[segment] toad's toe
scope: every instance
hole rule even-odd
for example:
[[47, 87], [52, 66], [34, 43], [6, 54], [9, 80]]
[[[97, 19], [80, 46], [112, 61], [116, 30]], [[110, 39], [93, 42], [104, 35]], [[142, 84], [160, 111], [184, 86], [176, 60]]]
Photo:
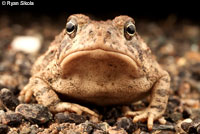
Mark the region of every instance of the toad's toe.
[[31, 88], [29, 88], [28, 84], [25, 88], [24, 86], [24, 89], [21, 91], [18, 99], [23, 102], [27, 102], [26, 103], [30, 102], [32, 95], [33, 97], [33, 92]]
[[99, 119], [99, 115], [93, 111], [88, 108], [85, 107], [77, 104], [66, 102], [60, 102], [51, 107], [50, 108], [51, 111], [56, 113], [59, 112], [69, 111], [70, 112], [74, 112], [80, 115], [83, 113], [83, 112], [92, 116], [92, 119], [97, 120], [98, 117]]
[[152, 130], [153, 126], [153, 122], [156, 120], [158, 120], [161, 124], [165, 124], [166, 123], [166, 119], [165, 121], [164, 117], [162, 117], [160, 113], [158, 113], [155, 111], [149, 108], [146, 109], [142, 111], [135, 111], [137, 112], [130, 111], [126, 111], [125, 115], [130, 117], [134, 117], [133, 120], [134, 124], [135, 123], [139, 121], [143, 121], [141, 122], [147, 121], [147, 126], [149, 130]]

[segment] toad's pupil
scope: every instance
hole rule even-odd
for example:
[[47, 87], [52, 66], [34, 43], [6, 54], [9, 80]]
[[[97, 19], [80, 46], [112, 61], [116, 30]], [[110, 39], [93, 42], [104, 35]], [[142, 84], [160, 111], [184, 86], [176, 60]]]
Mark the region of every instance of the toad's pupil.
[[68, 22], [67, 25], [66, 29], [68, 30], [66, 31], [70, 33], [74, 31], [75, 27], [75, 26], [72, 22]]
[[129, 25], [126, 30], [129, 34], [134, 34], [135, 33], [135, 29], [133, 25]]

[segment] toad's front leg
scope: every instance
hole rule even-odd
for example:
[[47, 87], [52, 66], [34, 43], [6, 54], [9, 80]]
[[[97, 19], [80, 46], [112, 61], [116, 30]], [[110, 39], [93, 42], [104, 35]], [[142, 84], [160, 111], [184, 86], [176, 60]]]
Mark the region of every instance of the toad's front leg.
[[166, 72], [155, 84], [152, 90], [151, 97], [151, 101], [148, 107], [142, 111], [138, 111], [134, 112], [130, 111], [126, 111], [125, 115], [128, 116], [134, 116], [133, 121], [134, 122], [143, 121], [147, 120], [147, 125], [149, 130], [152, 130], [153, 125], [153, 121], [158, 119], [161, 123], [165, 123], [165, 121], [163, 117], [162, 116], [164, 113], [167, 106], [168, 98], [169, 95], [168, 94], [170, 86], [170, 78], [168, 73]]
[[57, 95], [47, 83], [41, 79], [36, 77], [32, 77], [29, 82], [29, 84], [25, 86], [23, 90], [20, 93], [20, 97], [19, 95], [20, 100], [27, 102], [28, 102], [32, 99], [31, 98], [33, 94], [40, 105], [41, 104], [49, 108], [50, 111], [54, 113], [62, 112], [67, 111], [74, 112], [80, 115], [83, 112], [87, 113], [97, 118], [98, 118], [98, 114], [97, 114], [93, 111], [85, 107], [81, 106], [77, 104], [66, 102], [61, 102]]

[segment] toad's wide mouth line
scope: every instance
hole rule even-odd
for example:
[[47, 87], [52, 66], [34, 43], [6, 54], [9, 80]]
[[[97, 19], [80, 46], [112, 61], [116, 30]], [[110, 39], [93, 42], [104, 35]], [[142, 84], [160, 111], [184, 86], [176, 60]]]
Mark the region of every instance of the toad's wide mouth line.
[[120, 60], [125, 62], [132, 66], [132, 67], [136, 69], [140, 66], [139, 65], [134, 59], [129, 56], [119, 52], [113, 51], [108, 51], [101, 49], [94, 49], [92, 50], [84, 50], [73, 52], [74, 53], [67, 54], [61, 59], [59, 65], [60, 63], [61, 68], [64, 68], [65, 66], [66, 65], [77, 58], [80, 57], [87, 55], [91, 56], [93, 58], [98, 60], [99, 59], [105, 58], [105, 56], [108, 60], [111, 57], [113, 57], [117, 59], [121, 59]]

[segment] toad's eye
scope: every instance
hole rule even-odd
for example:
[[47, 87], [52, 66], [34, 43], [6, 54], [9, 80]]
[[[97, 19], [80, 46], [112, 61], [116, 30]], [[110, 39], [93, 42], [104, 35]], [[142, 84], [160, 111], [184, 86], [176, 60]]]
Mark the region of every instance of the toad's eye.
[[75, 37], [77, 29], [77, 22], [73, 19], [72, 19], [68, 21], [66, 25], [66, 30], [67, 34], [71, 37]]
[[130, 21], [128, 22], [124, 25], [124, 36], [125, 36], [127, 40], [129, 40], [134, 36], [136, 32], [136, 28], [133, 22]]

